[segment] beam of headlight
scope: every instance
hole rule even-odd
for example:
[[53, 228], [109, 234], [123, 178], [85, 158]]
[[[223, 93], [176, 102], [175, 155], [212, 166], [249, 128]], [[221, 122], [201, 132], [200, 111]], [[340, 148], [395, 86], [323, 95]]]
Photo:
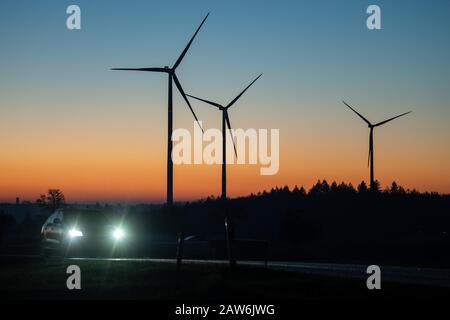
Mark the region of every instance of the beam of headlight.
[[81, 231], [74, 228], [70, 230], [69, 231], [69, 236], [72, 238], [78, 237], [82, 237], [83, 235], [83, 233]]
[[113, 237], [115, 240], [119, 240], [123, 238], [124, 236], [124, 231], [120, 228], [116, 228], [113, 232]]

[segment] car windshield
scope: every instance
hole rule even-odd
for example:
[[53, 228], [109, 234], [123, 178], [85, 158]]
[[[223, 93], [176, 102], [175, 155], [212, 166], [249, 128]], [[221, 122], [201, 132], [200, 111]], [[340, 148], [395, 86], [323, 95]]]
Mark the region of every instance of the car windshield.
[[109, 219], [103, 214], [99, 212], [83, 212], [81, 213], [72, 213], [64, 215], [64, 223], [68, 226], [77, 226], [86, 228], [98, 226], [105, 226], [111, 223], [110, 222]]

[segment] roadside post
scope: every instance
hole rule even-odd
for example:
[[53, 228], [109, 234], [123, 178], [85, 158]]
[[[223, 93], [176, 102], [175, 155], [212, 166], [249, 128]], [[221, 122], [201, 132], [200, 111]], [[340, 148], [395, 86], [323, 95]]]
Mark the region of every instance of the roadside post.
[[184, 245], [184, 232], [179, 232], [178, 237], [177, 245], [176, 266], [176, 286], [178, 289], [180, 284], [181, 278], [181, 268], [183, 255]]

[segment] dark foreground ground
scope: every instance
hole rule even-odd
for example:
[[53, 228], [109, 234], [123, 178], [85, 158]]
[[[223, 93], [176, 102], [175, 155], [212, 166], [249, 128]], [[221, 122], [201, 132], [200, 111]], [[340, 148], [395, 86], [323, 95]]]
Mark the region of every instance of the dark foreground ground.
[[[284, 299], [445, 299], [450, 297], [450, 289], [382, 282], [382, 290], [368, 291], [365, 280], [336, 278], [281, 271], [268, 270], [260, 268], [239, 267], [234, 270], [222, 265], [183, 265], [180, 287], [176, 287], [175, 264], [133, 261], [74, 261], [51, 259], [46, 261], [34, 259], [0, 259], [0, 299], [181, 299], [185, 300], [206, 299], [210, 300], [225, 299], [279, 300]], [[68, 290], [66, 286], [67, 275], [66, 270], [70, 264], [77, 264], [81, 269], [81, 290]]]

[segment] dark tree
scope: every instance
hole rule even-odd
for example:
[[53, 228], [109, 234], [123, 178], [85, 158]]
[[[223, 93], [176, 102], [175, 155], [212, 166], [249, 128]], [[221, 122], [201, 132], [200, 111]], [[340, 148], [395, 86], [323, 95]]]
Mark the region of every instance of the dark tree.
[[303, 186], [299, 189], [297, 185], [296, 185], [293, 190], [292, 193], [297, 196], [306, 196], [306, 192]]
[[363, 194], [367, 193], [368, 189], [368, 188], [365, 182], [363, 181], [358, 185], [357, 189], [359, 194]]
[[336, 182], [337, 181], [333, 181], [330, 187], [330, 191], [333, 192], [337, 192], [338, 190], [338, 186]]
[[374, 193], [379, 193], [381, 192], [381, 188], [380, 183], [378, 180], [375, 180], [373, 185], [371, 189], [371, 191], [376, 192]]
[[322, 181], [318, 180], [318, 182], [314, 185], [312, 187], [309, 192], [310, 195], [317, 195], [326, 194], [330, 191], [330, 187], [327, 181], [325, 180]]
[[395, 195], [404, 195], [406, 192], [403, 187], [398, 185], [395, 181], [393, 181], [390, 188], [389, 193]]
[[62, 191], [58, 189], [49, 189], [46, 195], [42, 194], [39, 199], [35, 201], [41, 206], [46, 208], [50, 211], [52, 212], [58, 209], [60, 209], [64, 207], [66, 203], [65, 201], [65, 197]]

